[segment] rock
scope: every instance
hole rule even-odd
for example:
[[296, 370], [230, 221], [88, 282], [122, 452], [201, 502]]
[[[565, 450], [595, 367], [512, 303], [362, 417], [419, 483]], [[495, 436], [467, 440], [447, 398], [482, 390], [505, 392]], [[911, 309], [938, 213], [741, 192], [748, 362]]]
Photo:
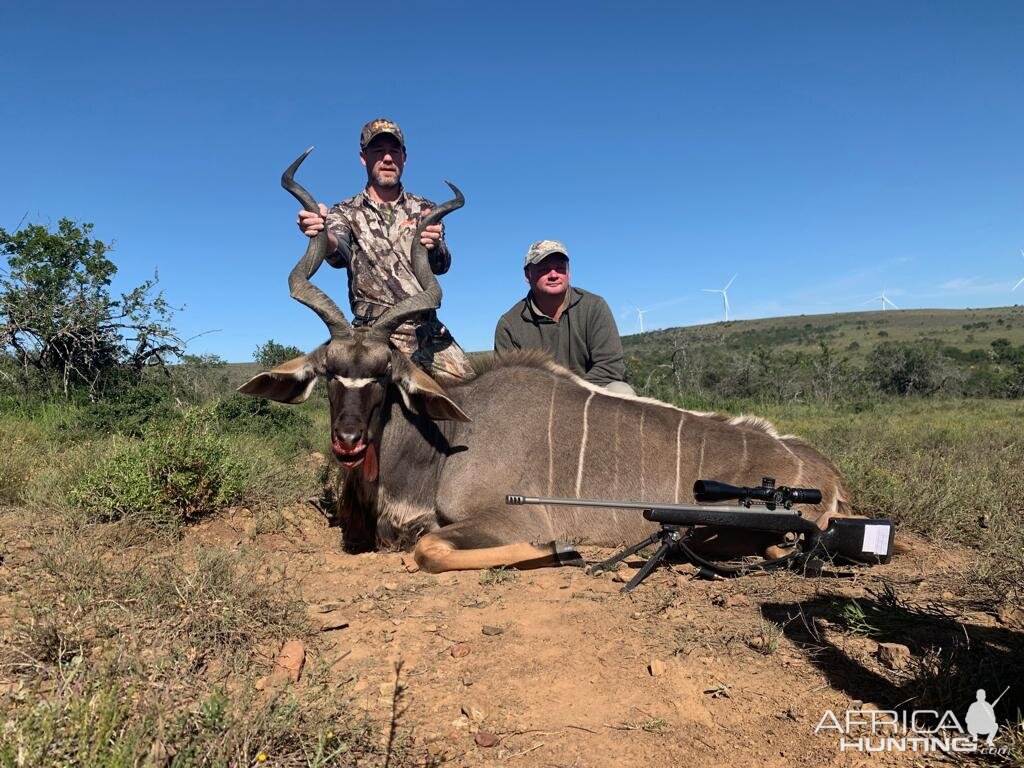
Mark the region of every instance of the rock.
[[484, 625], [481, 630], [482, 634], [486, 636], [495, 636], [503, 634], [503, 629], [499, 627], [487, 625]]
[[395, 582], [384, 582], [383, 588], [388, 591], [396, 591], [400, 586]]
[[469, 701], [462, 704], [461, 711], [466, 717], [475, 722], [482, 722], [486, 717], [486, 710], [477, 702]]
[[910, 649], [905, 645], [894, 643], [879, 643], [877, 654], [879, 660], [882, 664], [890, 669], [901, 669], [906, 666], [911, 657]]
[[659, 677], [665, 674], [667, 668], [666, 663], [658, 659], [652, 659], [648, 666], [648, 672], [653, 677]]
[[469, 645], [465, 643], [458, 643], [450, 648], [450, 655], [454, 658], [463, 658], [469, 655], [471, 651], [471, 649]]
[[411, 555], [401, 555], [401, 562], [405, 570], [410, 573], [414, 573], [418, 571], [419, 567], [416, 563], [414, 557]]
[[612, 581], [618, 583], [628, 583], [631, 578], [631, 574], [620, 570], [614, 572], [612, 576]]
[[495, 746], [499, 740], [496, 734], [484, 731], [479, 731], [474, 736], [474, 741], [477, 746], [488, 748]]
[[277, 688], [289, 682], [295, 683], [299, 680], [305, 660], [305, 646], [300, 640], [290, 640], [285, 642], [274, 662], [273, 670], [269, 675], [257, 682], [257, 688], [260, 690]]
[[941, 599], [948, 601], [952, 601], [955, 597], [954, 593], [947, 591], [943, 591], [941, 594]]

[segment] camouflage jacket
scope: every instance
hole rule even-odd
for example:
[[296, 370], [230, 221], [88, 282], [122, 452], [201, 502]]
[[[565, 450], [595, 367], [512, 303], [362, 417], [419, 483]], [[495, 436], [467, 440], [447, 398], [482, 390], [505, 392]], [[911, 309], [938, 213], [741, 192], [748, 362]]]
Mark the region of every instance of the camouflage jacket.
[[[386, 310], [407, 297], [420, 292], [422, 287], [412, 271], [411, 250], [416, 229], [423, 215], [435, 206], [430, 200], [403, 191], [393, 204], [375, 203], [365, 191], [334, 205], [327, 214], [326, 225], [339, 242], [337, 250], [325, 258], [332, 267], [347, 269], [350, 305], [357, 325], [370, 324]], [[413, 361], [440, 380], [464, 380], [473, 377], [472, 364], [446, 328], [431, 311], [418, 320], [404, 323], [390, 335], [392, 343], [411, 357]], [[433, 274], [444, 274], [450, 267], [451, 255], [443, 239], [443, 228], [442, 237], [427, 254]]]
[[[422, 290], [412, 270], [410, 258], [413, 236], [423, 214], [436, 205], [431, 201], [403, 190], [398, 199], [390, 204], [374, 202], [365, 190], [358, 194], [334, 205], [326, 217], [327, 226], [339, 242], [339, 249], [325, 259], [332, 267], [347, 268], [350, 307], [355, 316], [371, 321], [403, 299]], [[443, 238], [427, 254], [433, 274], [444, 274], [450, 267], [451, 257]]]

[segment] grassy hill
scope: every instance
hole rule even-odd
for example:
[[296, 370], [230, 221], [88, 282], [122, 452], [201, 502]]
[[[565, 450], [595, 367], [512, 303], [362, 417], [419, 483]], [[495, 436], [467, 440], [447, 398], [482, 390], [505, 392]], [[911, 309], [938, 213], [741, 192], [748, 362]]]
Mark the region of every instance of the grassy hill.
[[1016, 306], [976, 309], [934, 309], [874, 311], [795, 316], [723, 322], [704, 325], [665, 329], [627, 336], [622, 339], [627, 356], [644, 357], [652, 353], [670, 354], [674, 348], [695, 343], [719, 342], [732, 351], [752, 350], [760, 347], [790, 351], [812, 351], [823, 341], [838, 351], [849, 353], [852, 359], [862, 358], [882, 341], [911, 342], [934, 338], [946, 346], [954, 346], [966, 351], [989, 348], [994, 340], [1005, 337], [1014, 346], [1024, 345], [1024, 306]]
[[[721, 399], [752, 398], [788, 401], [809, 399], [861, 399], [873, 390], [898, 394], [943, 394], [979, 397], [1019, 397], [1024, 388], [1024, 305], [979, 309], [933, 309], [870, 311], [743, 320], [657, 330], [623, 337], [628, 379], [641, 394], [673, 401], [715, 402]], [[224, 382], [235, 388], [260, 370], [256, 363], [234, 363], [223, 370]], [[490, 355], [489, 351], [469, 352], [471, 360], [478, 362]], [[875, 349], [886, 342], [890, 347], [884, 354], [871, 356]]]

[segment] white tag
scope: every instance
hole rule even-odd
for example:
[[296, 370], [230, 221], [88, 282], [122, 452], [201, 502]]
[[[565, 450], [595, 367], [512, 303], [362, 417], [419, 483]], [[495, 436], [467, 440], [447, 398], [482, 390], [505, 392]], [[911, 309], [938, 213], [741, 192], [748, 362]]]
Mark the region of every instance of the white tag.
[[884, 556], [888, 554], [888, 547], [890, 526], [881, 524], [866, 524], [864, 528], [864, 534], [862, 547], [862, 551], [880, 556]]

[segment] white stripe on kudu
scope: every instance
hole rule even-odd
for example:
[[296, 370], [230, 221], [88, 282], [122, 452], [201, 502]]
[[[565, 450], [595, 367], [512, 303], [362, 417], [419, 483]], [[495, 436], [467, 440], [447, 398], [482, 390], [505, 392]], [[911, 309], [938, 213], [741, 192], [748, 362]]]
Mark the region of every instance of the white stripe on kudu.
[[639, 426], [640, 467], [639, 486], [641, 500], [645, 499], [645, 447], [644, 428], [646, 411], [641, 407]]
[[360, 388], [378, 381], [376, 378], [350, 378], [337, 375], [333, 378], [347, 388]]
[[676, 437], [676, 450], [677, 454], [676, 459], [675, 488], [674, 503], [679, 504], [679, 491], [681, 467], [681, 431], [685, 418], [685, 414], [681, 414], [680, 417]]
[[549, 414], [547, 435], [548, 447], [548, 476], [547, 493], [549, 497], [552, 495], [554, 474], [553, 463], [554, 452], [553, 441], [553, 424], [555, 409], [555, 397], [558, 385], [558, 377], [553, 377], [553, 383], [549, 408]]
[[576, 499], [580, 498], [583, 468], [584, 464], [588, 431], [588, 412], [590, 404], [593, 399], [596, 392], [592, 391], [586, 400], [583, 412], [583, 428], [580, 445], [575, 492]]

